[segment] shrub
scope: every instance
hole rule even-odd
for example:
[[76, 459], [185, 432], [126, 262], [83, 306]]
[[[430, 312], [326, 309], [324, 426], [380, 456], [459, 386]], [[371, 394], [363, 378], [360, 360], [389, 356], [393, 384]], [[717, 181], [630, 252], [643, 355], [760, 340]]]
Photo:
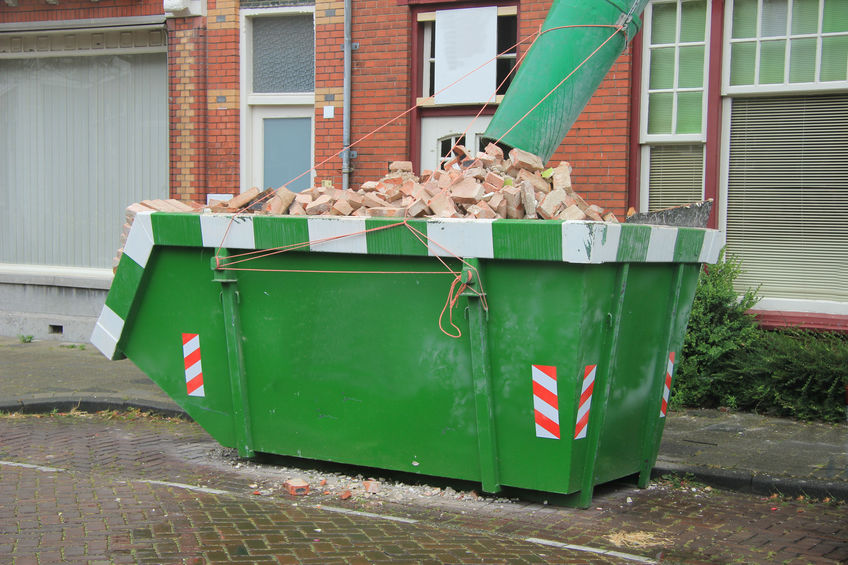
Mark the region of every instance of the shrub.
[[740, 298], [733, 288], [733, 282], [742, 270], [739, 258], [730, 257], [702, 271], [695, 297], [671, 401], [672, 408], [682, 406], [712, 408], [719, 406], [805, 420], [843, 421], [845, 417], [845, 387], [848, 382], [848, 335], [832, 332], [815, 332], [796, 329], [769, 331], [759, 329], [753, 316], [746, 312], [758, 301], [756, 291], [748, 289]]
[[733, 353], [754, 341], [759, 331], [754, 317], [746, 312], [759, 301], [755, 291], [749, 289], [740, 299], [732, 283], [742, 271], [740, 260], [733, 256], [724, 257], [724, 252], [716, 265], [705, 266], [700, 275], [682, 351], [671, 402], [672, 407], [686, 406], [709, 407], [726, 406], [731, 397], [736, 395], [736, 383], [718, 376], [725, 373], [733, 358]]
[[754, 343], [736, 352], [721, 379], [743, 383], [744, 403], [738, 408], [754, 410], [761, 413], [804, 420], [844, 421], [845, 415], [845, 387], [848, 382], [848, 335], [831, 332], [815, 332], [796, 329], [776, 331], [761, 331]]

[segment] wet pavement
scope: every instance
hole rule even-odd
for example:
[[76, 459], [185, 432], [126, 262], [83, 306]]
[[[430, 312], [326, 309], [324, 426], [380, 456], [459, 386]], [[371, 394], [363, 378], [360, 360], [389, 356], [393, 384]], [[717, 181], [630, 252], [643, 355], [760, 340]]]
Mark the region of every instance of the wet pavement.
[[434, 484], [426, 488], [433, 496], [388, 497], [388, 491], [368, 494], [361, 489], [348, 498], [322, 493], [320, 485], [308, 496], [291, 496], [281, 483], [299, 472], [276, 465], [241, 461], [190, 421], [112, 412], [99, 414], [6, 415], [0, 418], [0, 563], [409, 563], [618, 563], [637, 562], [688, 563], [841, 563], [848, 559], [848, 509], [844, 504], [734, 493], [680, 480], [662, 481], [643, 491], [623, 484], [598, 490], [590, 510], [580, 510], [536, 502], [479, 496], [456, 497], [453, 490]]
[[[642, 491], [625, 482], [597, 488], [590, 510], [578, 510], [536, 500], [510, 499], [477, 495], [474, 484], [439, 481], [412, 484], [390, 474], [377, 475], [383, 490], [367, 494], [361, 481], [382, 472], [355, 467], [327, 468], [318, 463], [266, 457], [251, 461], [241, 460], [188, 419], [143, 415], [125, 408], [138, 406], [165, 415], [181, 414], [179, 407], [128, 361], [110, 362], [91, 346], [0, 338], [0, 419], [0, 564], [11, 563], [612, 563], [639, 562], [688, 563], [848, 563], [848, 505], [833, 500], [848, 493], [848, 427], [792, 421], [716, 411], [669, 412], [655, 473], [656, 481]], [[306, 497], [287, 494], [282, 482], [293, 477], [308, 478], [313, 491]], [[78, 411], [121, 409], [93, 415]]]
[[[805, 423], [744, 413], [730, 413], [713, 410], [669, 411], [654, 475], [659, 476], [670, 473], [689, 474], [706, 483], [743, 492], [762, 494], [776, 492], [787, 494], [848, 499], [848, 424]], [[112, 361], [105, 358], [91, 345], [44, 341], [23, 343], [18, 339], [0, 337], [0, 411], [48, 412], [54, 409], [70, 410], [73, 406], [88, 411], [132, 407], [137, 407], [171, 415], [182, 413], [181, 409], [152, 381], [128, 360]]]

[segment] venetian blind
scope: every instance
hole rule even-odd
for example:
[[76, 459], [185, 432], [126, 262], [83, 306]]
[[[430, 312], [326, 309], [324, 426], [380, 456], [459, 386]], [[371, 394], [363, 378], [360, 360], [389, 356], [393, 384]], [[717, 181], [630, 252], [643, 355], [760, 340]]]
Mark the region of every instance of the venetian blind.
[[653, 211], [703, 200], [703, 168], [704, 146], [700, 144], [687, 145], [651, 146], [650, 151], [649, 190], [649, 210]]
[[729, 176], [727, 203], [727, 251], [741, 257], [746, 272], [737, 280], [740, 289], [761, 285], [761, 295], [768, 297], [846, 301], [848, 297], [848, 150], [848, 94], [748, 99], [733, 99], [731, 119]]

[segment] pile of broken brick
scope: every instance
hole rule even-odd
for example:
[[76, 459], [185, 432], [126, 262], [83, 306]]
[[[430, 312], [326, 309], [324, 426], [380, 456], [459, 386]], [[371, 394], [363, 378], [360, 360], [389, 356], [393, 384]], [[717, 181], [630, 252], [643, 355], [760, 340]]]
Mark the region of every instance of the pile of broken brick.
[[444, 163], [440, 170], [422, 172], [421, 177], [414, 175], [410, 161], [398, 161], [390, 163], [388, 174], [379, 180], [363, 183], [359, 189], [338, 190], [328, 181], [298, 193], [292, 192], [285, 186], [260, 192], [258, 188], [252, 188], [226, 201], [210, 201], [208, 205], [177, 200], [145, 200], [128, 206], [119, 249], [113, 265], [118, 262], [135, 216], [139, 211], [289, 215], [357, 216], [411, 218], [546, 219], [619, 222], [614, 214], [596, 205], [587, 203], [572, 187], [570, 163], [562, 162], [556, 167], [546, 169], [538, 156], [519, 149], [511, 149], [507, 158], [499, 146], [491, 144], [472, 157], [463, 146], [454, 146], [452, 159]]
[[339, 190], [328, 182], [297, 193], [290, 191], [286, 186], [261, 192], [255, 187], [226, 202], [211, 201], [208, 209], [212, 212], [242, 212], [277, 215], [321, 215], [414, 218], [424, 217], [496, 219], [533, 219], [588, 220], [617, 222], [615, 215], [596, 205], [590, 205], [574, 191], [571, 182], [571, 165], [562, 161], [557, 167], [545, 169], [540, 157], [519, 149], [512, 149], [506, 159], [500, 147], [490, 143], [485, 150], [471, 157], [463, 146], [454, 147], [454, 158], [444, 164], [441, 170], [423, 171], [421, 177], [415, 176], [410, 161], [398, 161], [390, 163], [388, 174], [379, 180], [364, 182], [358, 190]]

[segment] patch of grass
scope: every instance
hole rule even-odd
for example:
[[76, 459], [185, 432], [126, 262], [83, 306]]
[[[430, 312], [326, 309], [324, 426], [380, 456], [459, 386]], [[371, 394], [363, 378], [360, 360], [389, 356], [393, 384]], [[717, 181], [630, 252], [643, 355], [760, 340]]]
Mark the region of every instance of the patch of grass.
[[33, 335], [18, 335], [18, 338], [21, 343], [30, 343], [33, 341], [34, 337]]
[[59, 346], [60, 348], [73, 349], [86, 350], [86, 345], [84, 344], [62, 344]]
[[658, 482], [666, 486], [677, 489], [691, 489], [693, 488], [702, 489], [707, 486], [703, 483], [697, 481], [692, 473], [678, 474], [668, 473], [661, 476]]

